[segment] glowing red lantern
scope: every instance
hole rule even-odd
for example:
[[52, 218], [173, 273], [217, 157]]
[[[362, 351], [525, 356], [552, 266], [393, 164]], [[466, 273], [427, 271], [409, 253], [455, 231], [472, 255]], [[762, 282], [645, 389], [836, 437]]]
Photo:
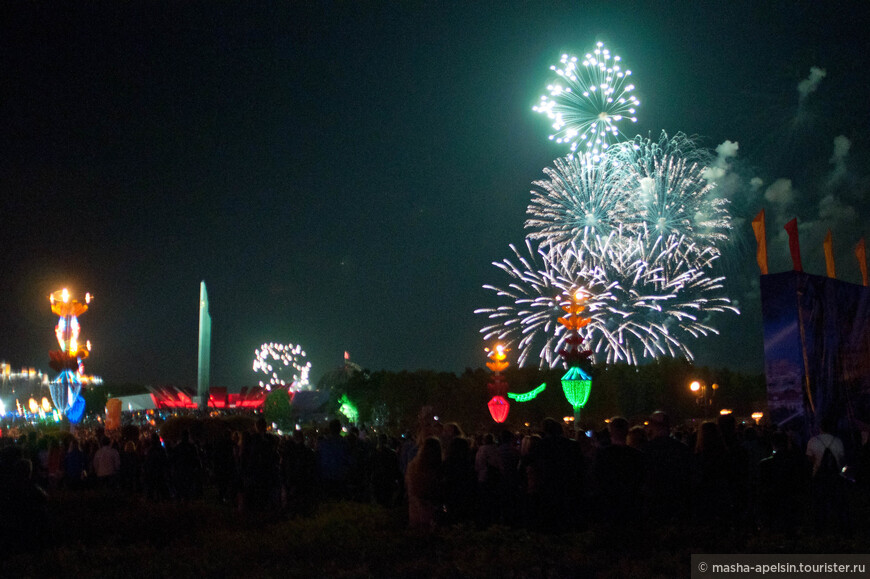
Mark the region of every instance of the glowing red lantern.
[[488, 407], [493, 420], [497, 423], [503, 423], [507, 418], [509, 411], [509, 404], [506, 398], [499, 396], [494, 396], [488, 403]]

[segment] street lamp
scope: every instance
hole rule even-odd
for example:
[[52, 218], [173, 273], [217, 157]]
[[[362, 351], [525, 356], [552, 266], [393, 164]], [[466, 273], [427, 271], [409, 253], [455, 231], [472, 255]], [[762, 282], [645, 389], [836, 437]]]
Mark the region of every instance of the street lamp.
[[689, 387], [691, 392], [696, 395], [696, 403], [704, 407], [704, 418], [708, 418], [708, 412], [709, 408], [713, 403], [713, 397], [716, 391], [719, 387], [717, 383], [713, 383], [708, 389], [707, 384], [696, 380], [690, 383]]

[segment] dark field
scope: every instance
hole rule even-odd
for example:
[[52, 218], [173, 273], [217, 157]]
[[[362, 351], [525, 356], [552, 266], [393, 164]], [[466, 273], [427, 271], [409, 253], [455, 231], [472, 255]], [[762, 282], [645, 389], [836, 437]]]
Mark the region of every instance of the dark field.
[[[593, 523], [584, 533], [539, 534], [503, 526], [478, 529], [472, 525], [440, 528], [430, 533], [406, 530], [404, 508], [389, 509], [358, 503], [321, 503], [311, 516], [292, 518], [268, 514], [240, 514], [236, 509], [205, 499], [184, 504], [144, 502], [141, 497], [116, 491], [91, 490], [75, 493], [60, 491], [50, 497], [50, 526], [45, 546], [12, 553], [3, 548], [1, 577], [496, 577], [638, 577], [689, 577], [691, 553], [867, 553], [870, 549], [865, 516], [854, 536], [816, 535], [801, 526], [786, 534], [757, 530], [714, 529], [700, 524], [680, 527], [611, 529]], [[856, 516], [868, 512], [861, 501]]]

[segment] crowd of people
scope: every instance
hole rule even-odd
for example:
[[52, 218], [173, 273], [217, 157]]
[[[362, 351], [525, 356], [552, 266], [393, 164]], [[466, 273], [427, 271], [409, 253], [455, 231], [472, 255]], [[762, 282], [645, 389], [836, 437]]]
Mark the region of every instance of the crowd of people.
[[[156, 431], [141, 431], [132, 436], [86, 429], [60, 435], [26, 434], [0, 437], [0, 508], [7, 519], [25, 521], [31, 536], [39, 536], [48, 520], [48, 493], [102, 488], [139, 495], [143, 501], [191, 501], [207, 496], [245, 512], [282, 513], [287, 516], [311, 514], [320, 500], [347, 500], [407, 508], [409, 526], [424, 529], [461, 523], [513, 525], [546, 532], [602, 527], [625, 528], [642, 524], [690, 523], [749, 528], [763, 526], [786, 531], [801, 526], [849, 533], [854, 524], [849, 515], [849, 496], [865, 492], [863, 476], [843, 477], [847, 450], [829, 421], [822, 421], [822, 432], [804, 445], [793, 433], [739, 424], [730, 415], [689, 428], [673, 428], [667, 413], [655, 412], [640, 426], [616, 416], [598, 431], [575, 433], [554, 419], [545, 419], [538, 429], [466, 435], [458, 424], [429, 421], [416, 432], [398, 436], [346, 426], [334, 419], [321, 429], [297, 430], [290, 435], [271, 433], [262, 417], [251, 431], [233, 432], [227, 429], [213, 440], [194, 440], [186, 430], [174, 441], [164, 441]], [[858, 446], [851, 463], [862, 465], [863, 447]]]

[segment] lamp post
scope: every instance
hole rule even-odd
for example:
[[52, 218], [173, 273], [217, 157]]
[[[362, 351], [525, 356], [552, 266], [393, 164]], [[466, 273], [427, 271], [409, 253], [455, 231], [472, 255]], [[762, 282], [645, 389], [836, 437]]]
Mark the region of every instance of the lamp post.
[[713, 398], [717, 389], [720, 387], [715, 382], [708, 387], [705, 382], [695, 381], [690, 383], [689, 387], [691, 392], [696, 395], [696, 403], [703, 407], [705, 420], [708, 416], [709, 407], [713, 405]]

